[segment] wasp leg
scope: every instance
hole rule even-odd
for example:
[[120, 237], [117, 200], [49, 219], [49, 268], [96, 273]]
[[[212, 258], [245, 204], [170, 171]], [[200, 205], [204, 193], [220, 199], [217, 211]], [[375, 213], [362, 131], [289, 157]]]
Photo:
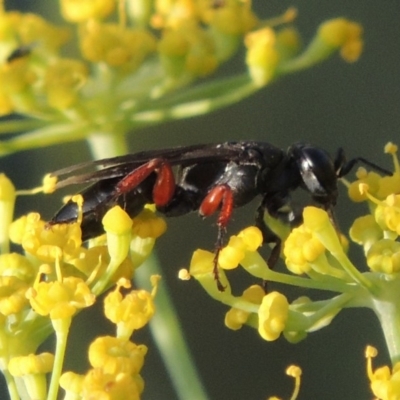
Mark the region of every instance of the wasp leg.
[[173, 198], [176, 186], [173, 172], [169, 163], [160, 158], [155, 158], [137, 168], [124, 177], [116, 186], [116, 192], [117, 196], [127, 193], [135, 188], [154, 172], [158, 175], [157, 176], [153, 188], [153, 193], [152, 195], [154, 203], [158, 206], [164, 206]]
[[224, 238], [226, 231], [226, 227], [232, 214], [233, 208], [233, 192], [229, 185], [225, 184], [222, 185], [218, 185], [211, 189], [200, 205], [199, 212], [201, 216], [205, 217], [211, 215], [219, 209], [220, 209], [219, 215], [217, 220], [218, 232], [217, 241], [215, 247], [215, 252], [213, 274], [219, 291], [224, 291], [225, 288], [220, 281], [218, 270], [218, 262], [219, 254], [222, 248]]
[[281, 251], [282, 243], [281, 239], [267, 226], [264, 220], [265, 207], [262, 205], [258, 207], [256, 214], [255, 224], [260, 230], [262, 234], [263, 238], [263, 244], [273, 244], [270, 255], [267, 260], [268, 267], [272, 269], [274, 268], [279, 259]]

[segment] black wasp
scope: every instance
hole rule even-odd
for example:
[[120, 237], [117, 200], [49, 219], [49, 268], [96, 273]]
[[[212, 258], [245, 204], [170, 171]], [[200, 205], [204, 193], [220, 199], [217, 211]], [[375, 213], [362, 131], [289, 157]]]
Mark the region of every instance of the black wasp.
[[[387, 175], [389, 172], [362, 158], [356, 158], [346, 161], [343, 150], [339, 149], [334, 159], [323, 149], [308, 144], [296, 143], [284, 151], [268, 143], [248, 141], [216, 143], [141, 152], [77, 165], [54, 172], [55, 177], [75, 173], [89, 167], [102, 167], [102, 169], [70, 176], [60, 181], [56, 187], [60, 188], [72, 184], [93, 183], [80, 193], [84, 198], [82, 228], [83, 241], [100, 235], [104, 232], [101, 221], [108, 209], [118, 203], [132, 217], [136, 216], [147, 203], [154, 203], [160, 213], [168, 217], [174, 217], [197, 211], [203, 218], [218, 212], [217, 222], [218, 230], [214, 272], [219, 288], [224, 290], [218, 280], [218, 254], [222, 246], [224, 234], [234, 208], [243, 206], [259, 195], [262, 199], [257, 211], [256, 224], [262, 231], [265, 243], [275, 244], [268, 261], [271, 268], [277, 262], [281, 246], [280, 239], [264, 224], [264, 212], [268, 212], [272, 217], [284, 219], [293, 226], [300, 222], [301, 216], [290, 209], [290, 193], [300, 187], [309, 192], [314, 203], [330, 212], [336, 203], [338, 194], [337, 181], [348, 173], [357, 162], [361, 162]], [[78, 214], [77, 204], [69, 200], [57, 213], [49, 223], [51, 225], [76, 221]]]

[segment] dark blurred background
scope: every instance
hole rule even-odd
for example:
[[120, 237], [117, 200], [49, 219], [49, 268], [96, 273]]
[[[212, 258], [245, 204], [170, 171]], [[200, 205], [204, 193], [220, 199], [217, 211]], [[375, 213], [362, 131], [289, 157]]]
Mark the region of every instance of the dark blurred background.
[[[323, 147], [333, 153], [342, 146], [349, 157], [363, 156], [383, 166], [391, 167], [390, 158], [383, 155], [383, 146], [389, 140], [399, 143], [400, 106], [400, 31], [399, 27], [400, 5], [399, 1], [317, 0], [288, 1], [276, 0], [254, 0], [254, 6], [260, 16], [269, 17], [282, 13], [288, 6], [296, 6], [300, 12], [296, 25], [307, 43], [323, 20], [341, 16], [360, 22], [364, 26], [365, 51], [356, 64], [346, 64], [338, 56], [312, 69], [283, 78], [245, 101], [207, 116], [174, 122], [133, 133], [129, 138], [131, 151], [203, 142], [248, 139], [267, 141], [284, 148], [296, 141], [307, 141]], [[298, 364], [303, 368], [302, 387], [299, 399], [372, 399], [365, 371], [364, 349], [368, 343], [381, 349], [376, 364], [389, 363], [377, 318], [368, 309], [345, 310], [325, 329], [309, 334], [307, 339], [296, 345], [289, 344], [282, 338], [272, 343], [263, 341], [254, 330], [247, 328], [234, 332], [225, 328], [223, 322], [226, 308], [209, 298], [195, 281], [183, 282], [177, 279], [177, 271], [189, 263], [192, 251], [197, 248], [212, 249], [217, 232], [212, 221], [201, 221], [196, 215], [169, 220], [168, 231], [158, 242], [157, 248], [166, 280], [172, 292], [181, 323], [210, 399], [264, 399], [273, 395], [288, 399], [294, 383], [284, 372], [289, 364]], [[21, 153], [1, 159], [1, 170], [11, 177], [18, 188], [27, 188], [39, 184], [44, 173], [71, 164], [89, 159], [90, 155], [85, 143], [77, 143]], [[74, 347], [69, 349], [65, 368], [83, 372], [87, 368], [86, 347], [93, 335], [105, 333], [109, 329], [95, 310], [77, 316], [71, 335]], [[137, 342], [145, 343], [150, 348], [143, 371], [146, 387], [143, 400], [176, 399], [168, 376], [148, 331], [144, 330], [135, 336]], [[23, 199], [18, 204], [17, 215], [32, 210], [42, 210], [47, 218], [59, 207], [58, 198], [36, 196]], [[342, 230], [347, 233], [349, 222], [362, 208], [351, 205], [342, 187], [342, 194], [336, 211]], [[32, 7], [47, 15], [57, 12], [54, 2], [42, 1], [29, 2], [21, 1], [6, 1], [8, 8]], [[230, 230], [231, 234], [252, 222], [256, 203], [237, 211]], [[301, 294], [319, 299], [324, 294], [279, 287], [292, 299]], [[228, 67], [223, 67], [220, 74], [227, 75], [243, 69], [242, 57]], [[355, 250], [354, 261], [363, 269], [363, 260]]]

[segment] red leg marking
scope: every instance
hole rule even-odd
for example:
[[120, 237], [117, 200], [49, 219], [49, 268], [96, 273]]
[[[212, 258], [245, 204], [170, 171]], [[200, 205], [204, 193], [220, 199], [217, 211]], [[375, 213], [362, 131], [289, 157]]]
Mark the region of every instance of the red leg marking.
[[153, 189], [153, 201], [158, 206], [164, 206], [170, 201], [173, 196], [175, 189], [175, 181], [172, 169], [168, 163], [162, 159], [153, 159], [137, 168], [131, 172], [120, 181], [116, 187], [118, 195], [126, 193], [132, 190], [145, 180], [152, 172], [157, 172], [157, 177]]
[[174, 194], [175, 190], [175, 180], [173, 172], [171, 166], [167, 163], [163, 163], [160, 167], [158, 171], [158, 175], [155, 183], [153, 189], [153, 197], [154, 203], [158, 206], [164, 206], [170, 201]]
[[214, 213], [220, 207], [220, 212], [217, 220], [218, 230], [218, 234], [215, 252], [213, 273], [219, 290], [224, 291], [224, 287], [219, 279], [218, 268], [218, 259], [220, 251], [222, 247], [224, 234], [225, 234], [225, 229], [232, 214], [233, 208], [233, 194], [232, 190], [228, 185], [224, 184], [225, 185], [219, 185], [213, 188], [207, 195], [202, 202], [199, 211], [201, 215], [208, 216]]
[[233, 196], [232, 189], [228, 185], [224, 184], [225, 185], [219, 185], [213, 188], [207, 195], [201, 203], [199, 211], [202, 216], [209, 216], [218, 210], [217, 209], [221, 207], [221, 210], [217, 222], [218, 226], [225, 228], [231, 216], [233, 208]]

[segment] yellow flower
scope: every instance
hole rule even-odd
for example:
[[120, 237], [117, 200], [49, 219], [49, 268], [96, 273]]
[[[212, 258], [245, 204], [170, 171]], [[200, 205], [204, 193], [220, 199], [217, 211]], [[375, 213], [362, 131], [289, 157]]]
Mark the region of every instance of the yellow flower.
[[34, 288], [27, 293], [29, 299], [32, 307], [37, 313], [44, 316], [49, 315], [52, 320], [70, 318], [76, 313], [78, 309], [84, 308], [92, 305], [95, 301], [95, 297], [85, 283], [81, 279], [73, 277], [66, 277], [61, 282], [57, 281], [53, 282], [40, 282], [35, 285]]
[[25, 282], [29, 283], [33, 282], [37, 272], [35, 267], [31, 264], [27, 258], [17, 253], [9, 253], [0, 255], [0, 276], [5, 277], [15, 277]]
[[88, 71], [86, 65], [82, 62], [78, 60], [68, 59], [59, 59], [52, 64], [48, 66], [44, 81], [44, 87], [48, 102], [51, 107], [62, 110], [73, 107], [79, 98], [80, 89], [83, 87], [86, 82], [88, 75]]
[[[250, 312], [244, 311], [238, 308], [233, 307], [226, 313], [225, 318], [225, 324], [229, 329], [236, 330], [240, 329], [247, 321], [250, 315]], [[261, 304], [263, 298], [265, 294], [264, 290], [261, 286], [257, 285], [253, 285], [243, 291], [241, 298], [255, 304]]]
[[307, 273], [311, 268], [310, 262], [314, 262], [325, 252], [325, 248], [318, 238], [316, 238], [312, 231], [302, 224], [300, 227], [293, 229], [289, 236], [285, 242], [283, 252], [286, 259], [285, 263], [288, 269], [293, 273], [298, 274]]
[[155, 12], [152, 18], [152, 23], [153, 27], [158, 28], [178, 28], [182, 24], [194, 23], [197, 19], [197, 14], [196, 5], [193, 0], [155, 0]]
[[140, 371], [144, 363], [144, 358], [147, 352], [147, 347], [144, 345], [137, 345], [128, 340], [109, 336], [96, 338], [90, 345], [88, 354], [90, 363], [92, 367], [101, 369], [105, 374], [116, 375], [122, 373], [132, 375], [139, 374]]
[[74, 396], [80, 395], [82, 391], [84, 378], [84, 375], [77, 374], [73, 372], [69, 371], [64, 373], [63, 373], [60, 378], [60, 387], [64, 389], [66, 391], [66, 398], [68, 398], [67, 396], [71, 396], [71, 398], [75, 398]]
[[278, 338], [285, 328], [286, 321], [288, 317], [289, 308], [289, 304], [285, 296], [278, 292], [272, 292], [266, 295], [265, 295], [259, 308], [258, 315], [259, 320], [258, 327], [258, 332], [262, 338], [268, 341], [272, 341]]
[[373, 195], [377, 193], [379, 189], [380, 184], [381, 176], [375, 172], [371, 171], [372, 172], [368, 172], [363, 168], [359, 168], [356, 175], [359, 179], [351, 183], [348, 189], [348, 194], [351, 200], [355, 202], [361, 202], [367, 200], [367, 191], [360, 191], [360, 184], [366, 184], [368, 188], [368, 193]]
[[13, 276], [0, 276], [0, 313], [5, 316], [18, 313], [20, 311], [28, 304], [28, 300], [27, 300], [25, 295], [29, 287], [28, 284]]
[[268, 27], [247, 34], [245, 38], [245, 44], [247, 48], [246, 63], [249, 69], [250, 76], [255, 84], [259, 86], [266, 85], [273, 77], [279, 61], [279, 54], [275, 47], [276, 40], [274, 31]]
[[113, 67], [123, 67], [125, 71], [133, 72], [140, 66], [148, 55], [155, 51], [156, 47], [156, 43], [155, 39], [150, 33], [143, 29], [133, 29], [123, 28], [119, 25], [115, 24], [104, 24], [97, 21], [91, 21], [80, 30], [80, 45], [82, 54], [84, 58], [92, 62], [104, 62]]
[[105, 18], [114, 11], [116, 4], [116, 0], [61, 0], [61, 9], [62, 15], [64, 19], [70, 22], [77, 23], [83, 22], [90, 19], [98, 19]]
[[148, 208], [145, 208], [137, 217], [133, 218], [132, 223], [133, 226], [132, 229], [133, 234], [138, 236], [141, 238], [157, 238], [163, 234], [166, 231], [167, 227], [165, 219], [160, 217], [155, 214], [155, 212]]
[[366, 350], [367, 366], [368, 377], [370, 381], [370, 386], [372, 391], [377, 398], [381, 400], [397, 400], [400, 396], [400, 363], [398, 362], [394, 364], [392, 372], [387, 365], [373, 370], [372, 367], [372, 360], [377, 354], [377, 350], [371, 346], [368, 346]]
[[377, 223], [372, 215], [365, 215], [367, 216], [360, 217], [355, 220], [350, 229], [350, 236], [353, 241], [359, 244], [366, 246], [368, 250], [370, 246], [377, 241], [383, 238], [383, 234], [382, 230]]
[[53, 367], [54, 359], [54, 355], [50, 353], [42, 353], [38, 355], [32, 354], [25, 356], [20, 356], [12, 358], [9, 363], [8, 368], [10, 372], [13, 376], [19, 376], [35, 374], [45, 374], [51, 372]]
[[333, 47], [341, 47], [341, 57], [348, 62], [352, 62], [357, 61], [362, 51], [363, 46], [362, 35], [362, 28], [360, 24], [348, 20], [344, 18], [337, 18], [326, 22], [320, 27], [319, 32], [320, 37], [328, 44]]
[[215, 71], [218, 65], [215, 44], [209, 35], [196, 25], [188, 23], [176, 28], [163, 31], [158, 46], [158, 51], [161, 57], [160, 59], [169, 76], [176, 78], [183, 74], [188, 74], [192, 76], [205, 76]]
[[[154, 299], [156, 286], [155, 285], [152, 294], [144, 290], [134, 290], [124, 296], [122, 295], [120, 291], [122, 287], [130, 287], [129, 281], [125, 279], [121, 279], [114, 290], [108, 294], [104, 301], [104, 310], [106, 317], [114, 323], [118, 325], [118, 336], [127, 338], [131, 335], [133, 330], [136, 330], [141, 328], [147, 324], [154, 314], [155, 310]], [[157, 285], [157, 282], [153, 280], [153, 284]]]
[[400, 195], [391, 194], [387, 197], [385, 201], [379, 203], [375, 210], [375, 217], [376, 221], [382, 230], [388, 230], [396, 233], [396, 235], [400, 235]]
[[39, 213], [31, 213], [20, 218], [12, 223], [10, 229], [10, 239], [15, 243], [22, 245], [25, 251], [44, 262], [53, 262], [56, 260], [63, 260], [67, 261], [76, 257], [80, 250], [81, 243], [81, 230], [79, 225], [75, 223], [67, 224], [58, 224], [50, 227], [46, 227], [46, 223], [40, 219]]
[[121, 264], [123, 260], [127, 257], [129, 250], [131, 238], [132, 219], [129, 216], [120, 206], [116, 206], [107, 211], [102, 221], [107, 237], [107, 245], [111, 260], [116, 264]]
[[377, 272], [381, 272], [389, 274], [395, 273], [400, 271], [400, 243], [389, 239], [381, 239], [372, 245], [367, 254], [367, 263], [371, 270]]
[[[204, 14], [208, 24], [215, 29], [225, 34], [234, 35], [244, 34], [254, 28], [259, 21], [251, 9], [251, 3], [246, 1], [229, 0], [225, 0], [225, 4], [223, 7], [209, 8], [208, 13]], [[208, 5], [211, 3], [207, 1]]]
[[105, 373], [100, 367], [89, 371], [85, 376], [82, 387], [82, 398], [86, 399], [115, 400], [127, 399], [132, 400], [140, 400], [140, 395], [144, 387], [143, 381], [140, 375], [132, 376], [126, 373], [119, 373], [115, 375]]
[[221, 268], [226, 269], [235, 269], [245, 256], [247, 251], [252, 252], [256, 251], [261, 245], [263, 240], [262, 235], [259, 229], [255, 227], [248, 227], [240, 232], [237, 236], [231, 236], [227, 246], [224, 247], [220, 252], [218, 261]]

